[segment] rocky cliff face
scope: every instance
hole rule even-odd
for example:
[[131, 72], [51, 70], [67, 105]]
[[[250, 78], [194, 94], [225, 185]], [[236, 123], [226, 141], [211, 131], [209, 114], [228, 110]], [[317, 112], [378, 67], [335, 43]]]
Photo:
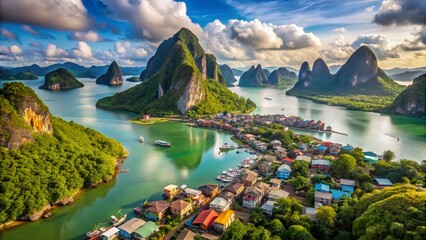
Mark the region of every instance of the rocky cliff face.
[[277, 87], [282, 88], [288, 87], [294, 85], [297, 81], [297, 75], [293, 72], [291, 72], [287, 69], [283, 67], [280, 67], [269, 74], [267, 82], [268, 85]]
[[123, 84], [122, 74], [120, 69], [118, 65], [114, 60], [110, 65], [106, 73], [102, 75], [98, 78], [96, 80], [96, 84], [110, 85], [114, 86]]
[[397, 96], [392, 105], [388, 107], [387, 111], [405, 115], [410, 115], [426, 117], [426, 73], [413, 80], [413, 84], [408, 87], [402, 92]]
[[4, 88], [0, 90], [0, 101], [2, 105], [2, 108], [0, 112], [0, 146], [14, 149], [18, 148], [24, 143], [33, 140], [32, 133], [41, 133], [53, 134], [53, 130], [51, 122], [51, 115], [47, 108], [31, 89], [27, 88], [22, 83], [9, 83], [4, 85]]
[[312, 72], [312, 78], [318, 81], [324, 82], [326, 81], [330, 81], [332, 78], [332, 74], [331, 74], [329, 69], [325, 62], [320, 58], [314, 62]]
[[84, 87], [84, 84], [80, 82], [73, 76], [71, 72], [70, 72], [64, 68], [60, 68], [49, 73], [45, 76], [45, 80], [43, 85], [38, 88], [43, 89], [55, 91], [71, 89], [77, 88]]

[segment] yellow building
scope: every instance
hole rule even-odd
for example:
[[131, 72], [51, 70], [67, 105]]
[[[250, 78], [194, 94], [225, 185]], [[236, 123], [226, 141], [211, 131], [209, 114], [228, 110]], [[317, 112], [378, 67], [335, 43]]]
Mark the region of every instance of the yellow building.
[[179, 190], [178, 186], [171, 184], [167, 186], [163, 189], [164, 196], [167, 198], [172, 199], [175, 195], [179, 193]]
[[235, 217], [235, 212], [231, 210], [225, 210], [218, 216], [214, 222], [213, 226], [216, 231], [220, 232], [220, 233], [225, 231], [231, 224], [234, 221]]
[[177, 200], [173, 202], [172, 202], [170, 206], [171, 211], [174, 216], [178, 217], [183, 218], [190, 215], [191, 213], [192, 208], [192, 204], [184, 201], [182, 200]]

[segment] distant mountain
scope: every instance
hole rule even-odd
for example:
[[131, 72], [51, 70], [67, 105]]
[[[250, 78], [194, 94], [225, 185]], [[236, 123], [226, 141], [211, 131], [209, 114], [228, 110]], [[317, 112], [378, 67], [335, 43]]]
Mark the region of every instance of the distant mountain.
[[[109, 65], [103, 66], [92, 66], [88, 68], [74, 63], [68, 62], [64, 63], [60, 63], [51, 65], [44, 67], [40, 67], [39, 65], [35, 64], [28, 66], [13, 68], [9, 68], [8, 70], [12, 74], [16, 74], [20, 72], [31, 72], [38, 76], [45, 76], [49, 72], [53, 71], [60, 68], [64, 68], [71, 72], [74, 76], [79, 77], [96, 78], [107, 72]], [[123, 75], [138, 75], [145, 67], [121, 67], [121, 71]]]
[[272, 72], [267, 69], [262, 69], [267, 79], [270, 74]]
[[267, 84], [271, 86], [275, 86], [279, 88], [284, 88], [292, 86], [297, 82], [297, 76], [294, 72], [290, 71], [287, 68], [281, 67], [277, 69], [273, 71], [272, 71], [267, 80]]
[[70, 89], [84, 87], [84, 84], [78, 81], [68, 70], [64, 68], [61, 68], [50, 72], [45, 76], [45, 80], [43, 85], [38, 88], [55, 91]]
[[383, 70], [378, 67], [377, 62], [377, 58], [368, 46], [362, 46], [353, 53], [344, 65], [343, 65], [335, 75], [331, 74], [326, 64], [321, 58], [314, 62], [314, 68], [310, 71], [308, 62], [302, 64], [299, 74], [299, 78], [294, 88], [288, 91], [287, 94], [299, 96], [306, 95], [354, 95], [359, 94], [364, 95], [387, 96], [395, 96], [402, 91], [403, 87], [396, 83], [385, 74]]
[[426, 66], [422, 67], [412, 68], [395, 68], [384, 70], [386, 74], [390, 76], [393, 75], [401, 73], [408, 71], [419, 71], [426, 72]]
[[122, 75], [120, 69], [120, 68], [116, 62], [117, 61], [113, 61], [110, 65], [106, 73], [102, 75], [98, 78], [96, 80], [96, 84], [111, 85], [111, 86], [122, 85], [123, 83]]
[[233, 86], [234, 83], [238, 81], [237, 80], [234, 76], [232, 69], [227, 65], [225, 64], [221, 65], [219, 65], [219, 68], [223, 75], [225, 79], [227, 86]]
[[409, 86], [403, 91], [399, 94], [390, 106], [386, 109], [388, 112], [392, 112], [401, 114], [406, 115], [413, 115], [426, 117], [426, 73], [413, 80], [413, 84]]
[[0, 80], [34, 80], [38, 79], [38, 76], [31, 72], [26, 71], [15, 73], [11, 73], [9, 70], [5, 69], [0, 69]]
[[241, 76], [244, 72], [244, 71], [239, 69], [233, 68], [232, 69], [233, 75], [236, 76]]
[[248, 112], [254, 109], [255, 105], [252, 101], [240, 97], [226, 88], [225, 84], [225, 80], [217, 64], [215, 56], [211, 54], [206, 54], [200, 44], [197, 37], [188, 29], [183, 28], [172, 37], [162, 42], [159, 46], [154, 56], [150, 58], [144, 71], [140, 74], [140, 78], [143, 82], [123, 92], [118, 93], [111, 97], [104, 98], [98, 101], [96, 106], [102, 108], [114, 110], [126, 110], [139, 113], [158, 115], [181, 114], [187, 114], [190, 116], [219, 113], [224, 111], [233, 112]]
[[250, 69], [243, 73], [244, 74], [240, 77], [239, 86], [244, 87], [264, 87], [267, 83], [267, 78], [265, 74], [265, 72], [262, 68], [260, 64], [256, 67], [252, 66]]
[[412, 81], [412, 79], [413, 79], [425, 73], [426, 73], [426, 71], [416, 70], [418, 71], [404, 71], [404, 72], [391, 75], [391, 78], [397, 81]]

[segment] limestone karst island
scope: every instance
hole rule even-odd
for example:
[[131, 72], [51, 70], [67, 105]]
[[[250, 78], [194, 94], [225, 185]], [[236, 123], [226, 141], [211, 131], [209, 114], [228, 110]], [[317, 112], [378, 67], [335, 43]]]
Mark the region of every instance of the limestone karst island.
[[200, 1], [178, 0], [49, 0], [1, 0], [0, 5], [0, 239], [21, 240], [79, 239], [92, 240], [200, 240], [313, 240], [426, 239], [426, 2], [422, 0], [331, 1], [220, 0]]

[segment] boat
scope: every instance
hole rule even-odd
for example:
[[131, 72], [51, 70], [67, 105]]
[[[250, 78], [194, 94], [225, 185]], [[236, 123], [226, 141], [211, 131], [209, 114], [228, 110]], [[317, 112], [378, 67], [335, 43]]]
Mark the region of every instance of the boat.
[[285, 107], [284, 107], [280, 109], [282, 110], [280, 111], [285, 111]]
[[268, 100], [272, 100], [272, 98], [267, 97], [263, 97]]
[[226, 174], [228, 172], [225, 170], [221, 173]]
[[155, 143], [157, 145], [167, 147], [171, 147], [171, 144], [169, 142], [162, 140], [156, 140]]
[[220, 176], [219, 174], [216, 178], [217, 180], [221, 180], [222, 178], [221, 174]]
[[184, 189], [188, 187], [186, 186], [188, 185], [184, 184], [180, 186], [180, 189], [184, 190]]
[[233, 145], [229, 145], [228, 143], [224, 143], [224, 146], [223, 144], [220, 148], [219, 146], [220, 151], [227, 151], [235, 149], [235, 146]]
[[129, 170], [129, 168], [125, 169], [123, 169], [118, 172], [122, 173], [130, 171]]
[[139, 140], [141, 143], [144, 143], [144, 138], [145, 137], [141, 136], [140, 135]]
[[127, 214], [122, 215], [120, 218], [118, 218], [114, 215], [111, 216], [111, 220], [112, 226], [116, 227], [117, 226], [124, 222], [126, 220]]
[[238, 150], [235, 152], [238, 154], [242, 153]]
[[142, 215], [143, 214], [143, 210], [139, 207], [137, 207], [133, 209], [133, 212], [138, 215]]

